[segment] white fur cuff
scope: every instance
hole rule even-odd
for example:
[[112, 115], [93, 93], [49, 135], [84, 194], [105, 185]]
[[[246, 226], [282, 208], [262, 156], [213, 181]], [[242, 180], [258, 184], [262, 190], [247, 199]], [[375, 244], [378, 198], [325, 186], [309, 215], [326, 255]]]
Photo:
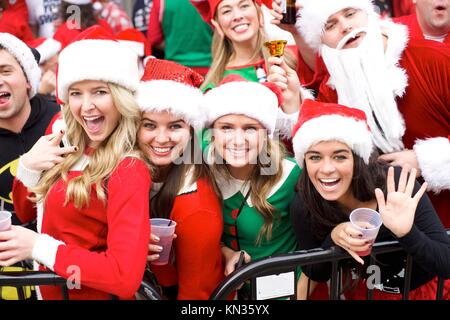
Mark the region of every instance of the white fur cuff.
[[424, 179], [428, 184], [428, 189], [437, 193], [445, 189], [450, 189], [450, 141], [446, 138], [440, 137], [423, 140], [417, 140], [413, 148], [416, 154], [419, 165]]
[[57, 240], [46, 234], [40, 234], [33, 248], [32, 254], [32, 258], [41, 264], [54, 271], [54, 267], [57, 251], [59, 246], [65, 244], [62, 242]]
[[23, 183], [25, 187], [30, 188], [35, 187], [38, 183], [41, 176], [42, 171], [37, 171], [29, 169], [25, 167], [22, 161], [22, 158], [20, 158], [19, 161], [16, 178], [18, 179]]

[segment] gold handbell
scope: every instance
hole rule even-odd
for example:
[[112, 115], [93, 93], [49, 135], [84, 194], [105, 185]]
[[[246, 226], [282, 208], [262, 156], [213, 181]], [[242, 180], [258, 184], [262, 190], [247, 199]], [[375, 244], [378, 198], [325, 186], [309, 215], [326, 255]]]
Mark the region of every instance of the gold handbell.
[[271, 56], [281, 57], [284, 53], [284, 50], [287, 43], [287, 41], [285, 40], [271, 40], [273, 41], [268, 41], [263, 44], [268, 48]]

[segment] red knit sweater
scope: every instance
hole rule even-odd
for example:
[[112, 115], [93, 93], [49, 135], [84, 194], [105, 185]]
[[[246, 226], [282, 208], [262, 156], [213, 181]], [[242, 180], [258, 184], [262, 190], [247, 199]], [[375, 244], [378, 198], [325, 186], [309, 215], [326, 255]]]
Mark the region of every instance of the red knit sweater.
[[175, 255], [175, 265], [170, 264], [162, 266], [150, 265], [161, 286], [169, 286], [178, 285], [178, 299], [208, 299], [213, 291], [224, 277], [224, 272], [222, 261], [220, 242], [223, 229], [223, 221], [220, 202], [208, 181], [200, 178], [197, 182], [197, 189], [189, 193], [180, 194], [176, 197], [170, 218], [177, 222], [176, 231], [177, 237], [174, 241]]
[[[132, 298], [142, 279], [145, 267], [150, 229], [149, 220], [149, 199], [150, 177], [148, 167], [141, 161], [130, 157], [121, 161], [108, 180], [108, 202], [106, 206], [97, 198], [94, 185], [91, 190], [90, 202], [87, 208], [77, 209], [71, 201], [64, 207], [66, 185], [62, 179], [58, 180], [48, 193], [44, 207], [41, 232], [65, 243], [57, 248], [54, 266], [49, 266], [59, 275], [65, 278], [74, 277], [73, 270], [79, 270], [81, 289], [69, 290], [69, 299], [110, 299], [112, 294], [125, 299]], [[19, 180], [14, 180], [13, 195], [17, 215], [23, 222], [32, 219], [29, 204], [24, 200], [27, 194], [26, 189]], [[61, 299], [61, 291], [59, 287], [51, 286], [40, 286], [43, 299]], [[80, 175], [81, 171], [70, 171], [69, 180]]]

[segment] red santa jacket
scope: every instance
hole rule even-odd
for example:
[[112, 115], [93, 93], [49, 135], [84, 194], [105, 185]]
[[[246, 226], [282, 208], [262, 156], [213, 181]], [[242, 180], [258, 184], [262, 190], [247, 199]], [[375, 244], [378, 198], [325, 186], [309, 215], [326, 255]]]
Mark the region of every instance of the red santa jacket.
[[[423, 33], [423, 32], [419, 24], [416, 14], [411, 15], [399, 17], [393, 19], [395, 23], [400, 23], [407, 26], [409, 30], [409, 32], [410, 38], [423, 40], [425, 39]], [[450, 37], [448, 34], [444, 41], [445, 44], [450, 45]]]
[[[30, 187], [39, 180], [40, 173], [28, 171], [20, 164], [13, 188], [13, 199], [17, 216], [23, 222], [29, 221], [37, 217], [37, 228], [41, 234], [33, 249], [33, 259], [63, 277], [79, 280], [81, 287], [69, 290], [69, 299], [111, 299], [111, 294], [124, 299], [131, 299], [138, 288], [143, 276], [148, 248], [148, 240], [150, 235], [149, 212], [149, 199], [150, 177], [148, 168], [142, 161], [134, 158], [125, 158], [110, 175], [107, 186], [108, 194], [106, 206], [97, 196], [93, 185], [88, 206], [76, 209], [72, 200], [64, 206], [67, 185], [62, 178], [55, 183], [48, 193], [44, 204], [38, 202], [37, 211], [32, 212], [26, 202], [28, 191], [25, 186]], [[51, 286], [40, 286], [40, 291], [44, 299], [62, 299], [60, 287]], [[79, 176], [90, 158], [85, 155], [68, 174], [69, 180]]]
[[[403, 138], [404, 148], [415, 149], [422, 175], [428, 183], [431, 190], [438, 193], [429, 192], [429, 196], [445, 227], [450, 227], [450, 158], [450, 144], [447, 138], [450, 132], [450, 46], [434, 41], [411, 39], [401, 55], [399, 62], [400, 66], [405, 69], [408, 76], [408, 85], [402, 98], [398, 99], [398, 107], [405, 121], [406, 130]], [[317, 56], [316, 71], [310, 70], [300, 56], [297, 71], [303, 85], [316, 91], [318, 101], [337, 103], [338, 99], [336, 91], [327, 85], [330, 76], [322, 59]]]
[[168, 286], [178, 285], [178, 299], [207, 300], [224, 276], [220, 243], [223, 230], [223, 222], [221, 204], [208, 180], [202, 178], [191, 186], [184, 187], [175, 200], [170, 217], [177, 222], [176, 231], [177, 237], [174, 241], [175, 255], [175, 263], [161, 266], [151, 265], [152, 269], [161, 285]]

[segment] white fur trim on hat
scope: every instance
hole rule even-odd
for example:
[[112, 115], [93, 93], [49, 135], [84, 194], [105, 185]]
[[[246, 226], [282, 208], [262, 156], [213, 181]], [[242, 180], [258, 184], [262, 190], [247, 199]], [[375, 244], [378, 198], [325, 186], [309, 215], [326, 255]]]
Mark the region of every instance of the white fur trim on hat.
[[62, 101], [67, 102], [68, 89], [74, 83], [86, 80], [95, 80], [114, 83], [135, 92], [139, 84], [138, 58], [135, 52], [126, 46], [116, 41], [110, 40], [96, 40], [88, 39], [74, 42], [61, 51], [59, 58], [59, 63], [57, 79], [58, 97]]
[[140, 57], [144, 57], [145, 56], [145, 52], [144, 43], [135, 41], [127, 40], [117, 40], [121, 43], [129, 47], [133, 50], [134, 50], [136, 54]]
[[424, 179], [428, 184], [428, 189], [437, 193], [445, 189], [450, 190], [450, 143], [449, 139], [442, 137], [437, 137], [424, 140], [416, 140], [413, 148], [415, 152], [422, 175]]
[[48, 38], [41, 44], [35, 48], [39, 53], [41, 57], [39, 63], [41, 64], [43, 63], [52, 57], [58, 54], [61, 49], [61, 44], [59, 41], [55, 40], [52, 38]]
[[36, 94], [38, 89], [41, 76], [41, 71], [37, 62], [30, 48], [23, 42], [19, 39], [12, 35], [8, 33], [0, 33], [0, 45], [4, 47], [10, 54], [14, 56], [23, 69], [25, 73], [27, 79], [31, 87], [29, 94], [29, 98], [31, 98]]
[[207, 114], [207, 121], [206, 126], [210, 126], [220, 117], [231, 114], [244, 115], [259, 121], [267, 130], [270, 135], [274, 133], [278, 111], [278, 100], [276, 94], [271, 90], [260, 83], [244, 81], [233, 81], [221, 85], [212, 89], [205, 94], [203, 102], [204, 109]]
[[296, 23], [296, 27], [303, 37], [306, 43], [313, 49], [318, 50], [322, 42], [321, 40], [326, 22], [330, 16], [346, 8], [351, 8], [362, 9], [370, 15], [375, 15], [376, 13], [371, 0], [302, 0], [303, 7], [300, 11], [301, 16]]
[[371, 134], [367, 127], [366, 123], [362, 121], [358, 121], [353, 118], [336, 115], [325, 115], [310, 120], [304, 123], [296, 133], [293, 139], [293, 147], [298, 166], [303, 167], [304, 155], [311, 146], [323, 141], [339, 141], [347, 144], [350, 149], [363, 159], [367, 165], [373, 149], [373, 144]]
[[167, 111], [183, 118], [188, 123], [197, 129], [200, 129], [203, 125], [204, 116], [201, 111], [202, 94], [200, 90], [194, 87], [178, 82], [170, 80], [152, 80], [147, 82], [141, 82], [138, 89], [136, 99], [139, 106], [143, 112], [154, 111], [158, 112]]

